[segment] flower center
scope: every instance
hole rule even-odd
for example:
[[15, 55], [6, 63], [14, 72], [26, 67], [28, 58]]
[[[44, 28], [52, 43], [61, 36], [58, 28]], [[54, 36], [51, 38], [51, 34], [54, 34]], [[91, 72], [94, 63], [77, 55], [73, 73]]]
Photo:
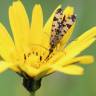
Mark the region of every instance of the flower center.
[[30, 51], [25, 54], [24, 55], [24, 64], [28, 64], [28, 65], [33, 67], [37, 69], [38, 68], [43, 65], [45, 60], [48, 55], [49, 51], [48, 53], [48, 50], [40, 46], [32, 46], [30, 50]]

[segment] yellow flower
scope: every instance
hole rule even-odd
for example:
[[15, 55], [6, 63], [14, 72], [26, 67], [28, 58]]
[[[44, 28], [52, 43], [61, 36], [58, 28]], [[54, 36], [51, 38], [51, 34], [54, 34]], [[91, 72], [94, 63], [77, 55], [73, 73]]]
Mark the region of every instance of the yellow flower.
[[[56, 11], [61, 8], [61, 5], [57, 7], [45, 25], [43, 25], [43, 14], [41, 6], [38, 4], [35, 5], [32, 12], [32, 19], [31, 26], [30, 26], [27, 14], [23, 5], [21, 2], [22, 1], [15, 1], [11, 7], [10, 5], [9, 12], [9, 19], [12, 31], [13, 37], [14, 38], [11, 37], [5, 27], [0, 23], [0, 55], [2, 58], [2, 60], [0, 62], [0, 72], [2, 72], [6, 70], [6, 69], [10, 69], [16, 72], [26, 78], [26, 76], [32, 78], [36, 79], [34, 80], [39, 80], [40, 78], [57, 71], [73, 75], [82, 75], [83, 73], [83, 68], [79, 66], [78, 62], [79, 63], [84, 64], [89, 64], [93, 62], [94, 60], [93, 56], [87, 55], [82, 56], [78, 56], [82, 51], [90, 46], [96, 39], [95, 40], [96, 34], [96, 27], [94, 27], [86, 32], [82, 35], [76, 39], [66, 46], [67, 43], [71, 35], [75, 25], [76, 21], [72, 23], [72, 25], [67, 31], [61, 39], [56, 43], [55, 48], [52, 48], [52, 52], [50, 52], [50, 44], [53, 42], [50, 42], [51, 35], [52, 35], [51, 31], [52, 27], [53, 19], [56, 14]], [[67, 7], [63, 12], [63, 16], [70, 17], [70, 16], [74, 16], [74, 11], [73, 7]]]

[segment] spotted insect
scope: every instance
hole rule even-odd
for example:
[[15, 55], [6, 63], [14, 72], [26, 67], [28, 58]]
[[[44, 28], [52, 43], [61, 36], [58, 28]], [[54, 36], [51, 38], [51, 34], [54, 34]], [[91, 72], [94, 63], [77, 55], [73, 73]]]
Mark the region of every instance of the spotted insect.
[[62, 22], [63, 12], [61, 8], [57, 10], [53, 19], [53, 22], [51, 32], [50, 45], [50, 49], [56, 48], [55, 47], [58, 40], [58, 36], [61, 32]]
[[66, 34], [76, 20], [76, 16], [74, 14], [69, 16], [63, 15], [63, 12], [61, 8], [59, 8], [56, 12], [54, 18], [53, 17], [53, 22], [51, 32], [50, 45], [50, 50], [49, 48], [50, 52], [51, 53], [56, 46], [64, 36], [64, 34]]

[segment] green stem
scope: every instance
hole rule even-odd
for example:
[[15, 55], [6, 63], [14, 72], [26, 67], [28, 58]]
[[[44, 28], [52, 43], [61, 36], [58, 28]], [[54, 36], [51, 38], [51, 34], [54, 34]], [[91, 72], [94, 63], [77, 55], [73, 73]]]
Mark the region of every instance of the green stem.
[[35, 96], [35, 92], [31, 92], [30, 95], [31, 96]]

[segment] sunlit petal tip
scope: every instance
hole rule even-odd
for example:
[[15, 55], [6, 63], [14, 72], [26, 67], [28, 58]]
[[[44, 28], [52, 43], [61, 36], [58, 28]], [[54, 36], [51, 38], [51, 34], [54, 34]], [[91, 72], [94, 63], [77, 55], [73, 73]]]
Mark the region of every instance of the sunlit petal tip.
[[14, 6], [18, 4], [22, 4], [21, 0], [17, 0], [11, 3], [13, 4], [10, 6]]
[[72, 6], [68, 6], [64, 9], [69, 10], [74, 10], [74, 7]]
[[63, 12], [63, 14], [69, 15], [67, 16], [73, 15], [74, 11], [74, 7], [70, 6], [67, 6]]
[[92, 64], [93, 63], [95, 59], [94, 56], [87, 56], [83, 57], [83, 59], [81, 59], [80, 63], [85, 64]]
[[96, 29], [96, 26], [92, 27]]
[[42, 9], [41, 5], [39, 4], [35, 4], [34, 9], [36, 8], [37, 9]]
[[96, 31], [96, 26], [95, 26], [91, 28], [87, 31], [92, 31], [90, 30], [95, 31]]
[[33, 8], [33, 12], [36, 11], [34, 12], [38, 11], [36, 12], [40, 11], [43, 16], [43, 11], [41, 5], [39, 4], [35, 4], [35, 6]]
[[85, 55], [85, 56], [76, 57], [67, 62], [66, 64], [78, 64], [76, 63], [83, 64], [92, 64], [95, 60], [94, 56], [89, 55]]
[[63, 5], [59, 4], [56, 9], [58, 9], [62, 7], [62, 6]]
[[96, 26], [95, 26], [90, 29], [96, 32]]
[[96, 32], [96, 26], [93, 27], [88, 30], [95, 30]]
[[73, 75], [83, 75], [84, 71], [85, 70], [81, 67], [76, 65], [69, 65], [69, 66], [61, 68], [58, 68], [57, 71], [62, 72], [66, 74]]
[[38, 8], [41, 8], [41, 4], [36, 4], [40, 7]]

